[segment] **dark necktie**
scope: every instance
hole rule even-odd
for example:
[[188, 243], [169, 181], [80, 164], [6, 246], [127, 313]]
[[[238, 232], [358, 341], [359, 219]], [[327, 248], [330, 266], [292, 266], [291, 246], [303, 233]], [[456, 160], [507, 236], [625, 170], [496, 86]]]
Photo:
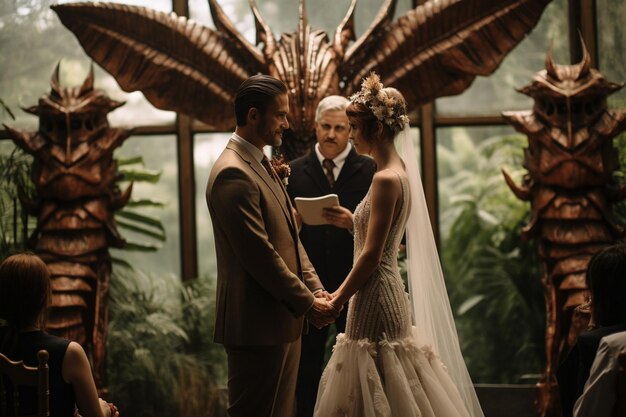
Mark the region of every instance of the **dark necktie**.
[[335, 163], [330, 159], [324, 159], [322, 163], [322, 164], [324, 168], [327, 179], [331, 188], [334, 186], [335, 180], [333, 170], [335, 166]]
[[265, 156], [262, 157], [261, 163], [264, 167], [272, 179], [274, 179], [273, 170], [273, 169], [267, 157]]

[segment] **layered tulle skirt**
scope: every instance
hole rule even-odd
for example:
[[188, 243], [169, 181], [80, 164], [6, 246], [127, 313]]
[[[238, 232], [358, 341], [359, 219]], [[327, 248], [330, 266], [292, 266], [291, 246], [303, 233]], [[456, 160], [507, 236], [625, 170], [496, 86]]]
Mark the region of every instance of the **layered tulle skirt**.
[[396, 340], [383, 339], [377, 342], [372, 342], [367, 339], [355, 340], [350, 339], [344, 334], [339, 334], [328, 364], [323, 373], [320, 383], [314, 416], [321, 417], [469, 417], [461, 397], [440, 360], [430, 347], [425, 346], [419, 347], [412, 337]]

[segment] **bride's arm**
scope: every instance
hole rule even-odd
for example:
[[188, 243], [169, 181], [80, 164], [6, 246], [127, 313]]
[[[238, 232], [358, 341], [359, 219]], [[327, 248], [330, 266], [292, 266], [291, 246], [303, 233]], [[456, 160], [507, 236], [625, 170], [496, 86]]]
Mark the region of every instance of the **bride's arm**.
[[401, 184], [397, 175], [391, 171], [381, 171], [375, 175], [372, 182], [371, 197], [371, 208], [364, 248], [347, 277], [335, 293], [332, 303], [336, 309], [341, 308], [345, 302], [365, 284], [380, 262], [383, 254], [385, 242], [390, 231], [396, 208], [401, 196], [402, 191]]

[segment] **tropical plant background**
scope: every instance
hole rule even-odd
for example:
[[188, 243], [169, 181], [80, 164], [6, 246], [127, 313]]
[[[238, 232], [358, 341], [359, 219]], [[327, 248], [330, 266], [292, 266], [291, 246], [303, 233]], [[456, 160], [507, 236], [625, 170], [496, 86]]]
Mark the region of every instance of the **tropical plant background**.
[[504, 167], [519, 179], [523, 173], [521, 165], [526, 137], [517, 135], [494, 136], [476, 143], [462, 131], [451, 134], [448, 146], [439, 146], [442, 246], [441, 257], [463, 350], [474, 382], [506, 383], [524, 383], [535, 382], [542, 370], [544, 345], [545, 309], [539, 269], [536, 260], [534, 242], [522, 242], [519, 230], [528, 219], [529, 205], [517, 200], [503, 181], [500, 169]]
[[142, 417], [178, 416], [183, 417], [222, 416], [225, 409], [225, 392], [226, 378], [224, 365], [225, 355], [222, 346], [212, 343], [215, 280], [207, 276], [185, 283], [179, 277], [172, 274], [158, 276], [124, 268], [117, 268], [112, 280], [110, 308], [111, 313], [107, 341], [107, 360], [109, 364], [108, 385], [111, 399], [127, 415]]

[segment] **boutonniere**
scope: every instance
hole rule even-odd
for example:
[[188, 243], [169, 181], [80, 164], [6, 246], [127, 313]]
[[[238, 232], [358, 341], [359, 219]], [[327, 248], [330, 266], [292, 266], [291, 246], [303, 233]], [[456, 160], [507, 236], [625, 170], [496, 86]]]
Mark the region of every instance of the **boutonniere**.
[[291, 169], [287, 162], [281, 154], [279, 154], [271, 159], [270, 162], [275, 171], [279, 178], [286, 187], [288, 184], [288, 178], [291, 173]]

